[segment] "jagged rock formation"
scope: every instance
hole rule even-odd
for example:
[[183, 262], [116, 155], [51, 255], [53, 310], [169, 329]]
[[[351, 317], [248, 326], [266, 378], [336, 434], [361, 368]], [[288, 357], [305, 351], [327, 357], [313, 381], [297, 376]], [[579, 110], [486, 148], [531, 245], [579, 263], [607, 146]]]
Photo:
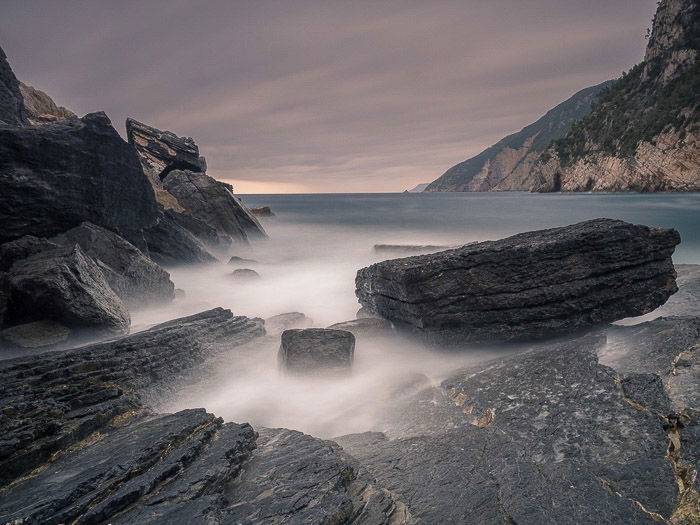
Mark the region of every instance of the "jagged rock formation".
[[29, 123], [18, 81], [8, 62], [4, 51], [0, 47], [0, 125], [4, 124], [11, 125], [24, 125]]
[[55, 243], [70, 246], [77, 244], [85, 254], [93, 258], [102, 271], [105, 279], [114, 292], [123, 300], [128, 307], [141, 307], [173, 300], [174, 286], [169, 274], [126, 240], [111, 232], [88, 222], [84, 223], [50, 240]]
[[700, 106], [697, 94], [700, 88], [700, 3], [696, 0], [664, 0], [659, 3], [643, 62], [634, 67], [616, 83], [602, 93], [590, 114], [576, 124], [566, 136], [552, 144], [539, 160], [533, 171], [535, 178], [534, 191], [698, 191], [700, 187]]
[[146, 398], [213, 354], [233, 348], [265, 333], [261, 321], [232, 316], [229, 311], [218, 309], [156, 326], [150, 330], [115, 341], [69, 351], [0, 363], [0, 375], [3, 380], [3, 410], [0, 419], [4, 442], [0, 452], [0, 481], [4, 495], [0, 508], [0, 520], [49, 523], [286, 523], [290, 522], [317, 523], [333, 520], [338, 523], [397, 524], [410, 522], [407, 510], [391, 493], [377, 486], [352, 458], [335, 444], [292, 431], [261, 429], [259, 434], [246, 424], [226, 423], [199, 408], [166, 415], [154, 414], [144, 403]]
[[235, 241], [247, 241], [248, 236], [266, 236], [261, 225], [233, 194], [231, 186], [216, 180], [206, 174], [206, 162], [192, 138], [182, 138], [168, 131], [162, 131], [129, 118], [126, 123], [128, 139], [137, 151], [144, 170], [154, 188], [159, 202], [169, 212], [173, 220], [203, 241], [212, 244]]
[[373, 313], [416, 330], [435, 342], [457, 344], [473, 341], [502, 341], [546, 337], [649, 312], [662, 304], [677, 290], [671, 255], [681, 239], [675, 230], [633, 225], [618, 220], [598, 219], [565, 227], [525, 233], [497, 241], [488, 241], [434, 254], [384, 261], [358, 271], [356, 282], [356, 293], [362, 306]]
[[94, 260], [84, 254], [78, 245], [74, 245], [46, 250], [16, 262], [12, 266], [9, 273], [10, 302], [8, 310], [14, 324], [39, 320], [50, 320], [57, 321], [71, 328], [77, 328], [96, 333], [124, 333], [128, 331], [130, 323], [129, 313], [123, 302], [114, 292], [105, 279], [102, 270]]
[[572, 124], [589, 113], [593, 102], [603, 88], [610, 85], [612, 80], [582, 90], [549, 111], [534, 123], [527, 126], [520, 131], [506, 137], [494, 145], [475, 156], [452, 167], [439, 178], [428, 185], [424, 191], [432, 192], [449, 191], [490, 191], [529, 190], [533, 183], [531, 172], [534, 163], [553, 140], [564, 136], [570, 129]]
[[27, 113], [29, 122], [34, 125], [38, 125], [65, 119], [76, 116], [73, 112], [61, 106], [57, 106], [53, 100], [44, 92], [33, 87], [20, 82], [19, 86]]

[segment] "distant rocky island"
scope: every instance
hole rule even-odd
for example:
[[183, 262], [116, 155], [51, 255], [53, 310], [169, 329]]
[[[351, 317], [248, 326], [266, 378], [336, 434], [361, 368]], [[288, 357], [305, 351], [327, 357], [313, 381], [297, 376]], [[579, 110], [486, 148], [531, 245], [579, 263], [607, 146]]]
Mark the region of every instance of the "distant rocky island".
[[522, 191], [545, 192], [559, 191], [644, 192], [671, 191], [700, 191], [700, 28], [700, 8], [696, 0], [665, 0], [659, 3], [653, 22], [643, 62], [635, 66], [619, 79], [582, 90], [521, 131], [505, 138], [476, 156], [454, 166], [426, 187], [427, 192], [460, 191]]

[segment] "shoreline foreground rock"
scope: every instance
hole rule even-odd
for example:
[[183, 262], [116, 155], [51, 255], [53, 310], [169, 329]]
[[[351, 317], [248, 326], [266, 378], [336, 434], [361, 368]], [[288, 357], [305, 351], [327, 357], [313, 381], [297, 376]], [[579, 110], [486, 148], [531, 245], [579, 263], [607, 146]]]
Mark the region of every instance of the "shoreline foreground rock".
[[451, 345], [472, 342], [492, 343], [544, 338], [647, 313], [664, 303], [677, 289], [671, 256], [681, 237], [675, 230], [634, 225], [619, 220], [595, 219], [564, 227], [524, 233], [500, 240], [483, 242], [448, 251], [380, 262], [358, 271], [356, 279], [356, 294], [363, 307], [370, 312], [418, 332], [432, 342]]

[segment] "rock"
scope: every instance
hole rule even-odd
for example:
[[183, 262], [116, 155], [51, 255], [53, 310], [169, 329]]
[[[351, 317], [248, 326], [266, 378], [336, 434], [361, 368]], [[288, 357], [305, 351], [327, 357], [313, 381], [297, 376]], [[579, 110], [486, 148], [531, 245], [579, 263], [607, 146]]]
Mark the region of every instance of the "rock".
[[266, 217], [270, 217], [275, 215], [272, 211], [270, 207], [271, 206], [259, 206], [261, 207], [257, 207], [249, 208], [250, 213], [256, 216]]
[[36, 237], [31, 235], [27, 235], [15, 240], [0, 245], [0, 271], [9, 271], [13, 264], [18, 261], [39, 253], [60, 247], [59, 245], [46, 239]]
[[356, 337], [363, 336], [375, 337], [392, 334], [393, 328], [391, 322], [380, 318], [362, 318], [334, 324], [328, 327], [328, 329], [342, 330], [352, 332]]
[[136, 149], [144, 171], [150, 178], [156, 181], [162, 181], [172, 169], [190, 170], [200, 172], [206, 172], [206, 164], [203, 157], [199, 156], [199, 150], [193, 139], [188, 137], [182, 138], [169, 131], [162, 131], [144, 124], [132, 118], [126, 118], [126, 130], [129, 143]]
[[28, 124], [27, 114], [22, 95], [20, 91], [19, 82], [11, 68], [4, 52], [0, 47], [0, 125], [4, 124], [13, 125], [23, 125]]
[[93, 334], [120, 334], [128, 331], [130, 322], [129, 312], [119, 297], [114, 293], [105, 279], [99, 266], [77, 246], [62, 247], [42, 252], [17, 262], [12, 267], [10, 273], [10, 295], [11, 299], [9, 313], [14, 323], [36, 320], [48, 320], [60, 322], [71, 328], [82, 329]]
[[666, 458], [670, 438], [664, 430], [665, 419], [628, 403], [619, 385], [620, 376], [613, 370], [597, 362], [597, 352], [606, 339], [600, 336], [590, 336], [548, 345], [523, 353], [469, 367], [447, 379], [441, 386], [442, 393], [425, 402], [419, 397], [405, 408], [408, 417], [416, 419], [414, 434], [393, 440], [375, 432], [335, 438], [345, 450], [359, 460], [380, 485], [401, 496], [414, 518], [426, 523], [654, 523], [657, 518], [668, 520], [678, 505], [679, 493], [672, 464]]
[[174, 287], [169, 274], [130, 243], [114, 233], [88, 222], [84, 223], [50, 240], [55, 243], [67, 246], [78, 244], [83, 252], [93, 258], [99, 265], [107, 282], [115, 293], [130, 307], [143, 307], [172, 300]]
[[238, 256], [231, 256], [228, 262], [229, 265], [237, 265], [242, 264], [257, 263], [258, 261], [251, 259], [242, 258]]
[[29, 122], [34, 125], [38, 125], [74, 117], [77, 117], [74, 113], [62, 106], [57, 106], [53, 100], [44, 92], [20, 82], [19, 86], [20, 90], [28, 116]]
[[257, 221], [235, 197], [227, 186], [203, 173], [188, 170], [174, 169], [167, 173], [162, 180], [163, 188], [176, 197], [178, 201], [191, 215], [213, 228], [221, 235], [228, 236], [235, 241], [246, 241], [249, 235], [254, 236], [265, 236], [264, 231]]
[[159, 213], [151, 187], [143, 173], [138, 159], [132, 147], [122, 140], [104, 113], [91, 113], [81, 119], [73, 118], [40, 126], [26, 126], [20, 127], [0, 126], [0, 185], [4, 189], [0, 194], [0, 244], [27, 235], [50, 237], [88, 221], [118, 233], [140, 249], [148, 250], [143, 238], [143, 230], [155, 224]]
[[171, 266], [183, 264], [200, 264], [217, 262], [217, 259], [213, 256], [196, 236], [175, 221], [169, 211], [161, 213], [155, 225], [144, 230], [143, 235], [148, 245], [150, 257], [158, 264], [164, 266]]
[[251, 269], [236, 269], [229, 275], [234, 279], [238, 281], [251, 281], [259, 279], [260, 275], [255, 271]]
[[489, 241], [439, 253], [381, 262], [359, 271], [356, 280], [356, 293], [361, 304], [371, 312], [415, 330], [430, 340], [444, 344], [509, 341], [547, 337], [650, 312], [663, 303], [677, 290], [671, 255], [681, 239], [675, 230], [634, 225], [617, 220], [597, 219], [565, 227], [525, 233], [497, 241]]
[[456, 246], [438, 245], [406, 245], [384, 244], [375, 244], [373, 248], [375, 252], [382, 253], [426, 253], [442, 251], [452, 248]]
[[290, 312], [288, 313], [279, 314], [266, 319], [265, 320], [265, 328], [268, 335], [279, 335], [286, 330], [294, 328], [307, 328], [313, 326], [313, 320], [308, 317], [304, 314], [299, 312]]
[[66, 327], [53, 321], [37, 321], [29, 323], [15, 326], [5, 329], [1, 333], [3, 339], [13, 344], [22, 348], [36, 348], [54, 346], [67, 341], [70, 335], [70, 330]]
[[313, 373], [319, 371], [339, 371], [351, 368], [354, 355], [355, 339], [354, 335], [346, 331], [315, 328], [285, 330], [281, 336], [281, 343], [278, 356], [280, 364], [287, 370], [297, 373]]
[[9, 279], [7, 273], [0, 271], [0, 329], [3, 327], [5, 315], [6, 315], [10, 292], [9, 291]]
[[225, 234], [221, 234], [214, 228], [210, 226], [200, 219], [194, 216], [182, 208], [182, 212], [174, 210], [165, 210], [165, 214], [177, 224], [192, 234], [206, 246], [216, 247], [222, 245], [230, 245], [232, 241], [231, 237]]
[[186, 298], [186, 293], [184, 290], [177, 288], [174, 291], [174, 299], [176, 300], [180, 300]]

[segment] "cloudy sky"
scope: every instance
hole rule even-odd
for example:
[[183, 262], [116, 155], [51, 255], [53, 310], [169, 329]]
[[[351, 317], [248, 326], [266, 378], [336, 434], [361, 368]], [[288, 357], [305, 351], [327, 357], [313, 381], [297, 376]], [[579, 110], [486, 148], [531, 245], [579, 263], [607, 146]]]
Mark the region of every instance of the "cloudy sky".
[[207, 158], [211, 175], [231, 181], [239, 193], [399, 191], [439, 177], [447, 168], [539, 118], [547, 110], [580, 89], [620, 75], [643, 57], [644, 35], [655, 10], [655, 0], [195, 0], [132, 1], [0, 0], [0, 41], [19, 79], [49, 93], [56, 102], [80, 114], [104, 109], [122, 135], [126, 116], [194, 138]]

